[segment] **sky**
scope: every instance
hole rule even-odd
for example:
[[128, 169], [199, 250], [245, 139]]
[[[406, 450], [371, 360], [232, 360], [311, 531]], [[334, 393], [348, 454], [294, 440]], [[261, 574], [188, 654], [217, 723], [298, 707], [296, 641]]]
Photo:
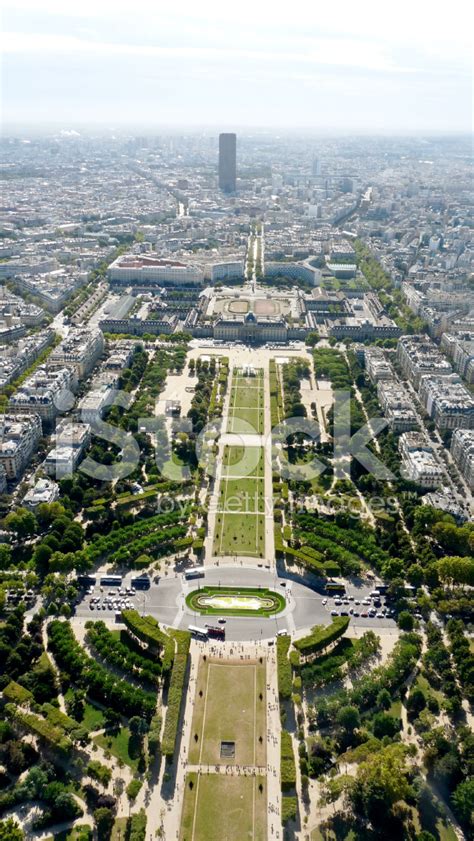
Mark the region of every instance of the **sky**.
[[473, 14], [469, 0], [398, 0], [389, 4], [376, 0], [291, 0], [240, 0], [234, 3], [223, 0], [80, 0], [3, 0], [1, 97], [4, 132], [21, 126], [39, 130], [53, 125], [65, 129], [97, 126], [108, 130], [211, 129], [285, 129], [290, 131], [375, 133], [472, 132]]

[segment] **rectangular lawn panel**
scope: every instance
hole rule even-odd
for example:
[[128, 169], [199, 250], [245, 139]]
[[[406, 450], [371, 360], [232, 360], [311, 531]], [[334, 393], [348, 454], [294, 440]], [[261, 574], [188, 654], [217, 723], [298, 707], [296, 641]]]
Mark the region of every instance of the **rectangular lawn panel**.
[[[200, 661], [189, 751], [189, 764], [218, 765], [249, 765], [263, 767], [266, 762], [266, 704], [265, 665], [258, 663], [228, 663], [217, 661]], [[221, 756], [221, 741], [235, 742], [235, 754], [233, 758]]]
[[214, 774], [201, 774], [191, 773], [186, 776], [186, 784], [181, 824], [180, 841], [238, 841], [267, 841], [267, 825], [266, 808], [267, 798], [266, 781], [263, 776], [249, 777], [240, 776], [230, 777]]
[[214, 555], [239, 555], [253, 557], [264, 557], [265, 547], [265, 518], [263, 514], [243, 514], [217, 513], [213, 551]]
[[262, 434], [264, 427], [264, 409], [246, 408], [241, 407], [229, 412], [229, 417], [228, 432], [235, 434]]
[[223, 467], [222, 476], [230, 478], [235, 477], [264, 478], [264, 451], [262, 447], [246, 446], [226, 446], [224, 450]]
[[229, 479], [223, 478], [220, 485], [219, 502], [219, 509], [226, 514], [243, 514], [264, 513], [264, 500], [263, 496], [264, 486], [262, 479], [249, 478]]
[[236, 386], [232, 388], [231, 405], [232, 409], [245, 408], [260, 408], [263, 403], [263, 382], [257, 385], [256, 381], [249, 382], [240, 380]]

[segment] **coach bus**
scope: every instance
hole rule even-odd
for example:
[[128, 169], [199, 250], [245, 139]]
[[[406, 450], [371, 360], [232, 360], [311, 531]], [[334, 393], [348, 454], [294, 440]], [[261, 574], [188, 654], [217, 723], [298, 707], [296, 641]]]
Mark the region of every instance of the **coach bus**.
[[105, 575], [100, 578], [100, 586], [105, 586], [122, 587], [122, 577], [117, 575]]
[[80, 587], [86, 588], [95, 586], [96, 582], [96, 577], [91, 575], [78, 575], [77, 582]]
[[217, 626], [205, 625], [209, 638], [212, 638], [221, 640], [225, 640], [225, 628]]
[[146, 590], [150, 589], [151, 584], [150, 579], [148, 575], [142, 575], [131, 579], [131, 586], [136, 590]]
[[344, 584], [335, 582], [327, 582], [325, 585], [325, 593], [329, 595], [346, 595], [346, 589]]
[[186, 580], [196, 579], [197, 578], [204, 577], [204, 567], [203, 566], [199, 567], [196, 567], [192, 569], [185, 571], [184, 576]]
[[207, 629], [198, 627], [197, 626], [189, 625], [188, 629], [192, 636], [197, 639], [204, 641], [208, 641], [208, 633]]

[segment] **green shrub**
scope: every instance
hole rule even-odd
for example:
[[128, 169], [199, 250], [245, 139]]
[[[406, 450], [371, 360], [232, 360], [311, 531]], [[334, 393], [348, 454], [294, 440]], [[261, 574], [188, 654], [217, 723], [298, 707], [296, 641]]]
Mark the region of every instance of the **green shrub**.
[[22, 705], [29, 705], [33, 700], [33, 696], [31, 692], [19, 684], [12, 680], [3, 690], [3, 694], [6, 700], [10, 702]]
[[281, 766], [280, 770], [281, 774], [281, 787], [282, 791], [286, 791], [295, 787], [296, 783], [296, 768], [293, 749], [291, 736], [284, 728], [281, 732]]
[[326, 627], [322, 626], [315, 626], [309, 635], [295, 642], [295, 646], [303, 656], [307, 656], [325, 649], [333, 642], [345, 633], [349, 624], [350, 617], [341, 617], [335, 617], [331, 625]]
[[277, 645], [277, 658], [278, 680], [278, 685], [279, 695], [281, 699], [285, 699], [290, 698], [292, 687], [292, 672], [290, 663], [288, 658], [288, 654], [291, 642], [290, 636], [282, 636], [277, 637], [276, 643]]
[[168, 672], [172, 665], [174, 654], [174, 644], [172, 639], [160, 628], [158, 623], [153, 617], [149, 616], [141, 617], [137, 610], [124, 610], [122, 613], [122, 619], [127, 628], [132, 634], [151, 648], [159, 651], [162, 661], [162, 666], [163, 672]]
[[168, 700], [162, 744], [162, 752], [166, 757], [171, 758], [174, 754], [178, 730], [180, 712], [191, 637], [188, 632], [180, 631], [173, 631], [171, 635], [175, 638], [177, 645], [177, 651], [175, 655], [172, 669], [168, 694]]
[[285, 825], [291, 820], [295, 820], [297, 813], [297, 798], [294, 796], [283, 796], [281, 803], [281, 812], [282, 824]]

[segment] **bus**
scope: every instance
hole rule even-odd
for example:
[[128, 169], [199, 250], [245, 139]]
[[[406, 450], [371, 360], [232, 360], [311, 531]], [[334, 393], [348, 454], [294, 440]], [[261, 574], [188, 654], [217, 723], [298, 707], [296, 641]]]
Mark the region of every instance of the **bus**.
[[196, 579], [197, 578], [204, 577], [204, 567], [203, 566], [199, 567], [196, 567], [192, 569], [185, 571], [184, 576], [186, 580]]
[[346, 595], [346, 589], [344, 584], [335, 582], [327, 582], [325, 585], [325, 593], [329, 595]]
[[209, 637], [210, 638], [221, 640], [225, 641], [225, 628], [218, 626], [205, 625], [206, 630]]
[[137, 577], [131, 579], [131, 586], [136, 590], [146, 590], [150, 589], [151, 584], [150, 579], [148, 575], [141, 575]]
[[117, 575], [105, 575], [100, 578], [100, 586], [105, 586], [122, 587], [122, 577]]
[[77, 578], [78, 585], [82, 588], [87, 588], [95, 586], [96, 582], [96, 576], [88, 575], [79, 575]]
[[207, 641], [208, 639], [208, 631], [205, 627], [204, 629], [193, 625], [189, 625], [188, 629], [192, 636], [198, 640]]

